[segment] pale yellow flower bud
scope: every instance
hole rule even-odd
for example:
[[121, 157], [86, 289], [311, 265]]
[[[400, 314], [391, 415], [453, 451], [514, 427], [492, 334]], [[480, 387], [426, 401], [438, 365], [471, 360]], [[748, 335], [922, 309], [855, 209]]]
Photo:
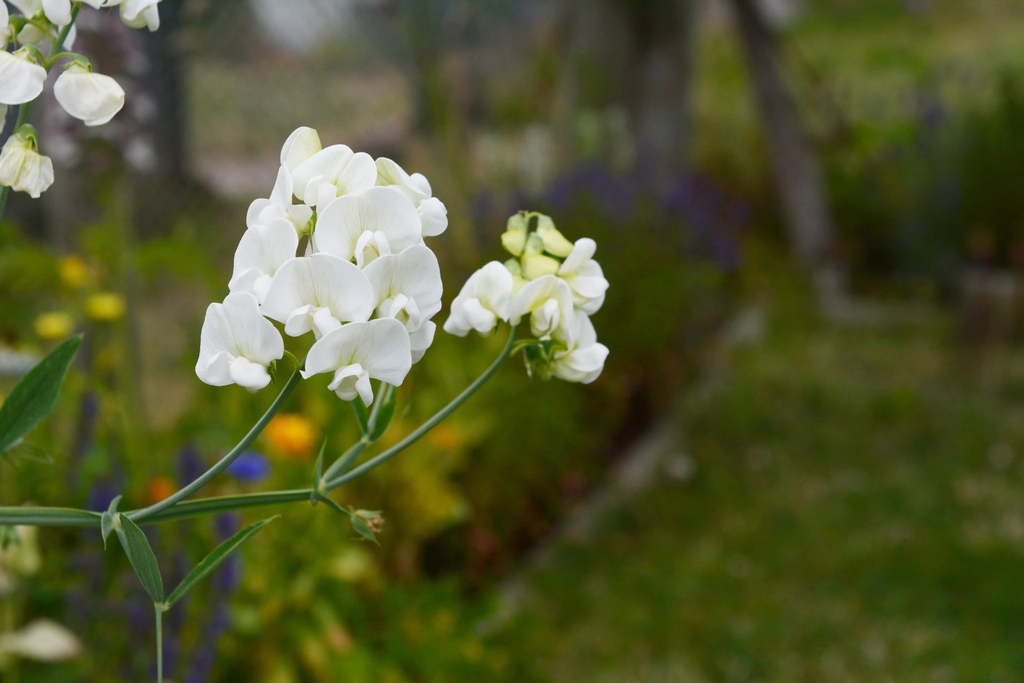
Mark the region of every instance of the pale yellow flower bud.
[[550, 217], [545, 215], [538, 216], [538, 226], [536, 232], [543, 242], [545, 251], [555, 256], [565, 258], [572, 252], [574, 245], [559, 232], [555, 227], [554, 223]]
[[98, 322], [112, 323], [124, 316], [126, 305], [124, 298], [119, 294], [111, 292], [101, 292], [92, 295], [88, 298], [85, 305], [86, 313], [90, 318]]
[[70, 315], [62, 311], [55, 311], [41, 314], [35, 320], [33, 324], [34, 331], [40, 338], [50, 341], [62, 339], [68, 336], [74, 330], [74, 321]]

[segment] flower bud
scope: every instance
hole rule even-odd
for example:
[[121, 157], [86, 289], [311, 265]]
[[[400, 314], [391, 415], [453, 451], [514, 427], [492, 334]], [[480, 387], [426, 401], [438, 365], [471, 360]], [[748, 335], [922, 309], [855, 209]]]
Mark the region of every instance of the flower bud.
[[550, 217], [545, 215], [538, 216], [537, 230], [536, 232], [543, 242], [545, 251], [555, 256], [564, 258], [568, 256], [572, 251], [574, 245], [561, 234], [555, 227], [554, 223]]
[[111, 77], [92, 72], [90, 67], [77, 61], [71, 63], [55, 82], [53, 90], [55, 97], [60, 104], [71, 116], [83, 120], [87, 126], [97, 126], [108, 122], [121, 110], [125, 101], [125, 93], [119, 84]]
[[512, 216], [508, 219], [506, 232], [502, 234], [501, 239], [503, 247], [514, 256], [521, 255], [526, 244], [527, 236], [527, 223], [525, 214], [519, 213]]
[[25, 47], [12, 53], [0, 52], [0, 103], [11, 105], [21, 104], [34, 100], [41, 94], [47, 74], [46, 69], [39, 65], [31, 52], [32, 48]]
[[122, 21], [131, 28], [140, 28], [147, 27], [152, 32], [157, 30], [160, 25], [159, 11], [157, 6], [160, 0], [124, 0], [120, 5], [120, 13]]
[[52, 184], [54, 178], [52, 162], [50, 158], [38, 153], [34, 127], [24, 125], [18, 132], [11, 136], [0, 151], [0, 185], [8, 186], [17, 191], [27, 192], [35, 199]]
[[534, 280], [545, 275], [552, 275], [556, 274], [561, 264], [555, 259], [545, 255], [527, 253], [522, 258], [522, 267], [523, 273], [527, 280]]

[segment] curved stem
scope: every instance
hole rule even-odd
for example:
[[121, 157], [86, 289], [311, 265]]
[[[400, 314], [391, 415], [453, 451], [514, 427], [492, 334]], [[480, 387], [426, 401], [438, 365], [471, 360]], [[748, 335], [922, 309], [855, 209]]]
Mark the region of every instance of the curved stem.
[[172, 507], [156, 513], [146, 519], [143, 523], [148, 524], [179, 520], [209, 514], [296, 502], [309, 502], [313, 489], [300, 489], [254, 493], [241, 495], [203, 498], [179, 503]]
[[321, 482], [329, 481], [334, 475], [342, 473], [354, 462], [370, 443], [368, 433], [351, 447], [328, 468], [321, 479]]
[[492, 364], [469, 386], [446, 406], [397, 444], [360, 466], [332, 480], [328, 479], [325, 487], [328, 492], [364, 474], [390, 459], [414, 443], [440, 422], [457, 409], [485, 383], [494, 375], [510, 354], [516, 338], [518, 326], [512, 326], [505, 347]]
[[260, 419], [234, 448], [204, 474], [171, 496], [149, 507], [125, 513], [129, 518], [137, 523], [146, 520], [161, 511], [171, 507], [194, 493], [229, 466], [259, 435], [281, 407], [301, 378], [300, 372], [304, 366], [304, 361], [294, 372], [271, 405]]

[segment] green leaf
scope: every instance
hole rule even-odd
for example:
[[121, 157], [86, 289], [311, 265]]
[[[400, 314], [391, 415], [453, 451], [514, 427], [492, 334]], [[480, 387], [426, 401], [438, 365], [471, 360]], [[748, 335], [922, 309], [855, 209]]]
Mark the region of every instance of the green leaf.
[[200, 581], [208, 575], [222, 563], [237, 549], [264, 527], [281, 515], [277, 515], [251, 525], [240, 531], [230, 538], [219, 545], [198, 564], [173, 591], [166, 601], [165, 607], [169, 608], [183, 597]]
[[357, 397], [349, 402], [353, 409], [362, 434], [366, 435], [369, 431], [368, 415], [366, 408], [361, 399]]
[[156, 558], [144, 533], [127, 515], [119, 514], [115, 518], [114, 529], [136, 574], [155, 604], [161, 604], [164, 599], [164, 591], [162, 579]]
[[397, 402], [397, 393], [392, 386], [388, 385], [382, 398], [383, 403], [375, 412], [375, 418], [370, 426], [371, 431], [369, 437], [371, 442], [377, 441], [386, 431], [395, 413]]
[[69, 368], [82, 342], [82, 335], [77, 335], [68, 338], [56, 347], [35, 366], [25, 374], [12, 390], [0, 408], [0, 453], [4, 453], [13, 447], [52, 409]]
[[350, 517], [353, 528], [359, 535], [372, 542], [379, 544], [373, 531], [365, 520], [358, 515], [352, 514]]
[[114, 520], [118, 506], [123, 496], [119, 495], [110, 502], [106, 512], [104, 512], [101, 518], [101, 532], [104, 545], [105, 550], [107, 540], [114, 529]]

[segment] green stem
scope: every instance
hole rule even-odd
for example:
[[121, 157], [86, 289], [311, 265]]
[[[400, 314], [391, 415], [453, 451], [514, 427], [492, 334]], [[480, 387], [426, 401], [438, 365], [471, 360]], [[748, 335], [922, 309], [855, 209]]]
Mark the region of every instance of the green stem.
[[0, 507], [0, 525], [56, 526], [71, 527], [85, 527], [100, 528], [101, 514], [90, 511], [66, 508], [28, 507]]
[[163, 611], [160, 605], [154, 605], [156, 630], [157, 679], [158, 683], [163, 683], [163, 650], [162, 621]]
[[183, 502], [153, 515], [143, 522], [149, 524], [185, 519], [209, 514], [296, 502], [309, 502], [312, 492], [312, 488], [255, 493], [231, 496], [203, 498]]
[[234, 448], [206, 472], [191, 483], [166, 499], [148, 507], [126, 513], [128, 517], [137, 523], [141, 522], [161, 511], [171, 507], [196, 492], [230, 465], [237, 457], [243, 453], [260, 434], [269, 422], [279, 410], [301, 378], [300, 373], [304, 366], [304, 362], [298, 366], [271, 405], [260, 419]]
[[368, 434], [364, 434], [362, 438], [351, 447], [328, 468], [321, 479], [321, 482], [330, 481], [335, 475], [339, 475], [345, 472], [350, 465], [354, 462], [370, 443]]
[[510, 354], [516, 338], [518, 326], [513, 326], [510, 331], [509, 337], [503, 350], [493, 363], [468, 387], [446, 406], [400, 442], [362, 465], [334, 479], [325, 478], [326, 483], [325, 487], [328, 492], [360, 476], [382, 464], [413, 444], [430, 430], [458, 408], [484, 384], [494, 375]]
[[[50, 55], [47, 60], [47, 70], [56, 56], [60, 53], [81, 8], [81, 2], [75, 2], [72, 9], [71, 20], [61, 31], [56, 40], [51, 46]], [[19, 105], [17, 119], [12, 134], [18, 131], [27, 121], [32, 101]], [[0, 219], [2, 221], [11, 187], [4, 185], [0, 191]]]

